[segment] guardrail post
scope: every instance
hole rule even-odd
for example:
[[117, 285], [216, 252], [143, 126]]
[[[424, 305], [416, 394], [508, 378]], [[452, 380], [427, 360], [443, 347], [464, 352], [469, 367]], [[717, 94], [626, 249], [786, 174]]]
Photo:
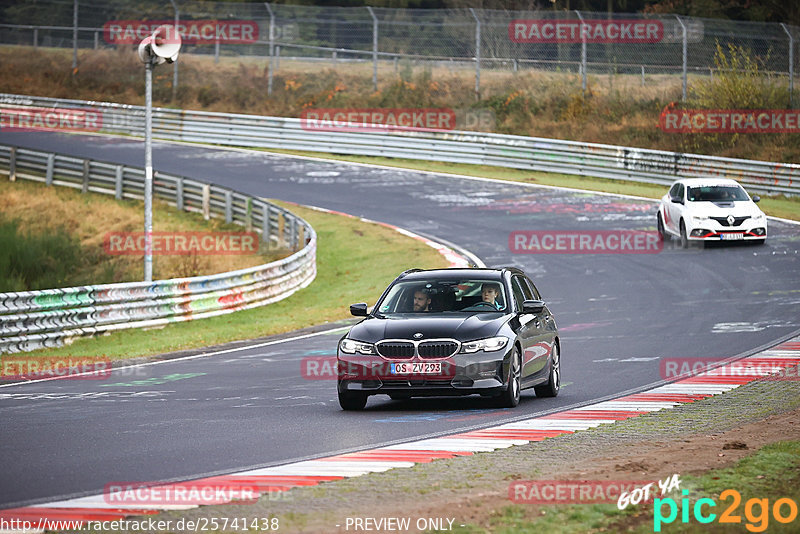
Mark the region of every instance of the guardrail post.
[[644, 87], [645, 85], [645, 67], [643, 64], [641, 67], [641, 86]]
[[96, 31], [94, 33], [94, 50], [97, 50], [99, 47], [99, 33], [100, 32]]
[[252, 198], [248, 196], [246, 201], [245, 220], [245, 228], [247, 232], [252, 232]]
[[574, 10], [580, 21], [580, 30], [582, 46], [581, 49], [581, 66], [580, 68], [581, 72], [582, 88], [584, 99], [586, 95], [587, 83], [587, 32], [584, 31], [584, 20], [579, 10]]
[[781, 23], [781, 26], [789, 38], [789, 84], [789, 109], [793, 108], [794, 65], [794, 39], [790, 31], [789, 31], [784, 23]]
[[218, 65], [219, 60], [220, 44], [219, 40], [217, 39], [215, 43], [215, 48], [214, 63]]
[[268, 66], [268, 96], [272, 96], [274, 65], [275, 54], [274, 45], [274, 15], [269, 3], [265, 1], [265, 6], [270, 16], [269, 31], [269, 54], [270, 58]]
[[117, 165], [115, 169], [115, 198], [120, 201], [123, 197], [123, 169], [122, 165]]
[[202, 213], [205, 220], [210, 220], [210, 185], [206, 184], [202, 186]]
[[300, 223], [299, 228], [297, 243], [297, 247], [302, 248], [305, 244], [305, 227], [302, 223], [301, 225]]
[[16, 154], [17, 148], [12, 146], [10, 150], [9, 163], [9, 181], [14, 182], [16, 179]]
[[278, 69], [280, 66], [281, 48], [278, 44], [275, 48], [275, 69]]
[[285, 219], [284, 215], [281, 210], [278, 214], [278, 220], [277, 224], [278, 228], [277, 230], [278, 244], [279, 248], [285, 241], [285, 234], [284, 236], [285, 228]]
[[378, 88], [377, 76], [378, 78], [378, 20], [373, 11], [372, 7], [366, 6], [367, 9], [373, 20], [373, 51], [372, 55], [373, 59], [373, 88], [376, 92]]
[[180, 211], [184, 211], [184, 183], [182, 177], [178, 177], [176, 181], [176, 208]]
[[51, 186], [53, 181], [54, 169], [55, 154], [50, 153], [47, 157], [46, 178], [46, 185]]
[[38, 28], [34, 28], [33, 31], [33, 46], [34, 48], [38, 48]]
[[682, 101], [686, 102], [687, 96], [687, 91], [688, 49], [687, 30], [686, 26], [679, 16], [675, 14], [675, 16], [682, 28]]
[[298, 249], [297, 221], [295, 217], [291, 217], [291, 243], [290, 247], [294, 252]]
[[82, 193], [87, 193], [89, 188], [89, 170], [90, 160], [87, 159], [83, 161], [82, 191]]
[[232, 192], [229, 190], [225, 190], [225, 219], [226, 223], [232, 223]]
[[480, 100], [480, 78], [481, 46], [481, 26], [480, 21], [475, 12], [474, 8], [469, 8], [472, 15], [476, 22], [475, 45], [476, 72], [475, 77], [475, 94], [476, 100]]
[[269, 250], [271, 242], [270, 237], [270, 221], [269, 204], [262, 204], [262, 241], [265, 241], [267, 245], [267, 250]]

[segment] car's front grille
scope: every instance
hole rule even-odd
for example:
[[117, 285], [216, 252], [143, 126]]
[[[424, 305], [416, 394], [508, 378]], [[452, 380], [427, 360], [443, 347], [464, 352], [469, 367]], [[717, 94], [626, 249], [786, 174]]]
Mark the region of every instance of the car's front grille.
[[457, 342], [453, 341], [427, 341], [419, 343], [418, 347], [418, 351], [420, 358], [446, 358], [455, 354], [458, 350], [459, 346]]
[[751, 218], [748, 216], [741, 217], [734, 217], [732, 223], [729, 223], [727, 217], [709, 217], [714, 220], [724, 227], [737, 227], [741, 225], [746, 219]]
[[395, 341], [388, 341], [386, 342], [380, 342], [376, 344], [376, 347], [379, 355], [385, 358], [396, 359], [410, 359], [414, 357], [415, 353], [415, 348], [413, 342]]

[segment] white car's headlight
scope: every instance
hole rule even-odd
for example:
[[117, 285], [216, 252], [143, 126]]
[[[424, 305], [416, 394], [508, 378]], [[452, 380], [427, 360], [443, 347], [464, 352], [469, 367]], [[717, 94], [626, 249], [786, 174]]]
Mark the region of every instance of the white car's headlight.
[[373, 344], [361, 342], [345, 338], [340, 343], [340, 350], [345, 353], [352, 354], [357, 352], [368, 355], [375, 354], [375, 352]]
[[705, 216], [692, 216], [692, 220], [695, 222], [701, 222], [709, 220], [709, 218]]
[[503, 336], [499, 336], [497, 337], [487, 338], [463, 343], [461, 349], [460, 353], [473, 353], [481, 350], [488, 351], [495, 351], [504, 348], [508, 342], [508, 338]]

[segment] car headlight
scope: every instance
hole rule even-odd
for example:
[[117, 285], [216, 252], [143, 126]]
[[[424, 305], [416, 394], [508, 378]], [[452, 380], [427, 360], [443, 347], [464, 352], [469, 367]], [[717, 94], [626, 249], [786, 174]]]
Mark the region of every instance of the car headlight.
[[753, 217], [755, 221], [762, 221], [766, 219], [766, 217], [762, 212], [761, 214], [757, 215], [754, 217]]
[[375, 354], [374, 346], [370, 343], [366, 343], [345, 338], [340, 343], [340, 350], [345, 353], [352, 354], [357, 352], [368, 355]]
[[488, 351], [495, 351], [504, 348], [508, 342], [508, 338], [501, 336], [488, 338], [462, 343], [461, 353], [473, 353], [481, 350]]
[[709, 218], [705, 216], [692, 216], [692, 220], [695, 222], [701, 222], [709, 220]]

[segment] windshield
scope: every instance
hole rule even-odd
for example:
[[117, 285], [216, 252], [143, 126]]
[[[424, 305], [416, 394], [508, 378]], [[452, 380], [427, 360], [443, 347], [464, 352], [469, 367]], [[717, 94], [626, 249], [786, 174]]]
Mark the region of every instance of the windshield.
[[749, 199], [745, 191], [740, 186], [704, 186], [700, 187], [689, 187], [687, 197], [689, 201], [705, 201], [720, 202], [747, 201]]
[[387, 315], [399, 313], [470, 313], [506, 311], [508, 302], [502, 283], [496, 280], [462, 279], [452, 280], [422, 280], [402, 282], [394, 284], [384, 299], [377, 304], [376, 309], [382, 314]]

